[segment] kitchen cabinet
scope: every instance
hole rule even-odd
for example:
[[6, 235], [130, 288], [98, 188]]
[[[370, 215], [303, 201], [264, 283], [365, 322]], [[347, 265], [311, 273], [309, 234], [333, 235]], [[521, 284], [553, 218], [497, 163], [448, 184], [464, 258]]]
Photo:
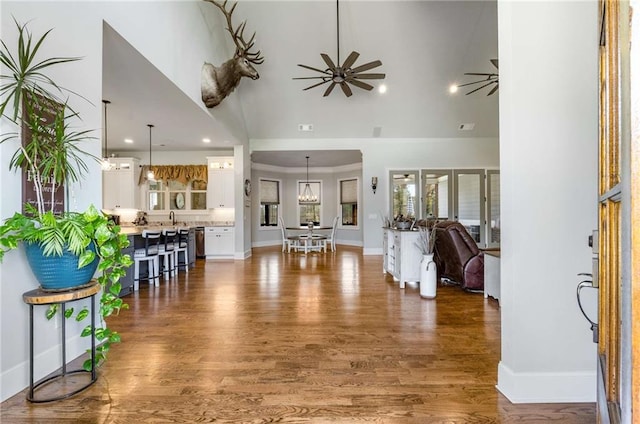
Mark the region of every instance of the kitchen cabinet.
[[419, 231], [400, 230], [385, 228], [383, 244], [385, 256], [383, 262], [384, 270], [392, 275], [399, 283], [400, 288], [404, 288], [406, 282], [418, 282], [420, 278], [419, 266], [422, 259], [422, 254], [417, 244], [419, 240]]
[[112, 168], [103, 171], [103, 208], [107, 209], [124, 208], [139, 209], [139, 194], [138, 181], [140, 173], [139, 160], [134, 158], [108, 158]]
[[207, 259], [234, 259], [234, 227], [205, 227], [205, 255]]
[[207, 202], [207, 208], [235, 208], [234, 189], [234, 180], [233, 157], [207, 157], [208, 165]]

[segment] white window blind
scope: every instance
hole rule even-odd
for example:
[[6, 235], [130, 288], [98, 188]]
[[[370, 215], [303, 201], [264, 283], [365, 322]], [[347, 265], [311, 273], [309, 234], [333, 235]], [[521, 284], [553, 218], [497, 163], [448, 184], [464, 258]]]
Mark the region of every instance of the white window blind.
[[340, 182], [341, 188], [341, 204], [353, 203], [357, 203], [358, 199], [357, 186], [357, 179], [350, 180], [344, 180]]
[[260, 204], [279, 204], [279, 182], [270, 180], [260, 180], [259, 188], [260, 192]]

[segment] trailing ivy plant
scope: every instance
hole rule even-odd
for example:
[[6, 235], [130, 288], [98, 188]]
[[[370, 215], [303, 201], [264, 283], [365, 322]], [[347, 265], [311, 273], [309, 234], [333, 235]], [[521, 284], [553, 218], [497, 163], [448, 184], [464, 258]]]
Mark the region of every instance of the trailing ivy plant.
[[[112, 343], [120, 342], [120, 335], [106, 326], [106, 318], [128, 307], [118, 296], [121, 289], [120, 279], [132, 263], [131, 257], [122, 254], [122, 249], [129, 245], [127, 236], [120, 233], [120, 228], [92, 205], [84, 212], [72, 212], [54, 213], [54, 206], [53, 195], [57, 187], [79, 181], [88, 169], [83, 157], [98, 160], [98, 158], [82, 150], [78, 144], [92, 139], [87, 130], [73, 131], [68, 122], [78, 119], [78, 115], [69, 105], [67, 96], [74, 93], [61, 87], [45, 74], [49, 68], [79, 60], [79, 58], [52, 57], [37, 61], [36, 57], [51, 29], [35, 40], [26, 27], [14, 20], [18, 33], [18, 45], [14, 54], [2, 39], [0, 43], [0, 61], [8, 73], [0, 75], [0, 93], [4, 96], [0, 105], [0, 115], [14, 123], [19, 128], [27, 128], [31, 136], [19, 144], [9, 163], [10, 170], [27, 172], [34, 183], [36, 194], [36, 205], [24, 205], [24, 213], [17, 212], [0, 226], [0, 262], [8, 250], [16, 249], [20, 243], [38, 243], [46, 256], [61, 256], [66, 250], [79, 257], [79, 268], [86, 266], [99, 257], [97, 282], [101, 285], [100, 312], [101, 321], [93, 334], [89, 325], [84, 328], [82, 336], [93, 336], [100, 342], [95, 357], [84, 362], [84, 368], [88, 370], [103, 363]], [[78, 321], [84, 320], [90, 313], [86, 307], [77, 312], [72, 307], [65, 311], [66, 318], [74, 317]], [[0, 143], [21, 138], [17, 131], [3, 136]], [[54, 305], [47, 312], [47, 319], [55, 316], [58, 308]], [[55, 113], [53, 121], [48, 124], [43, 114], [49, 114], [53, 109]], [[44, 208], [50, 202], [51, 208]]]

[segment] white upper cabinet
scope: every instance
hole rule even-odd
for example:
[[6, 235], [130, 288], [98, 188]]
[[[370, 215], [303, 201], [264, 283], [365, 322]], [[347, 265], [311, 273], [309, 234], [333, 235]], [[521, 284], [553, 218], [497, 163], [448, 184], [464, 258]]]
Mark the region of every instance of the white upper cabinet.
[[103, 208], [107, 209], [122, 208], [130, 208], [135, 209], [139, 208], [139, 194], [138, 181], [140, 173], [139, 160], [134, 158], [110, 158], [111, 168], [107, 170], [103, 170]]
[[235, 182], [234, 178], [233, 157], [207, 157], [208, 166], [207, 204], [208, 209], [217, 208], [235, 208], [234, 191]]

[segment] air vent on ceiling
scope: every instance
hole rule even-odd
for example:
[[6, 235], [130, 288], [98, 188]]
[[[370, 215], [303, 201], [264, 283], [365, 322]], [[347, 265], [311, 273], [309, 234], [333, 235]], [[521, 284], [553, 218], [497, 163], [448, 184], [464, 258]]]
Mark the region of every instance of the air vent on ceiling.
[[475, 123], [462, 123], [461, 125], [460, 123], [458, 129], [461, 131], [470, 131], [474, 129], [475, 125]]
[[299, 131], [308, 132], [313, 131], [313, 124], [299, 124], [298, 129]]

